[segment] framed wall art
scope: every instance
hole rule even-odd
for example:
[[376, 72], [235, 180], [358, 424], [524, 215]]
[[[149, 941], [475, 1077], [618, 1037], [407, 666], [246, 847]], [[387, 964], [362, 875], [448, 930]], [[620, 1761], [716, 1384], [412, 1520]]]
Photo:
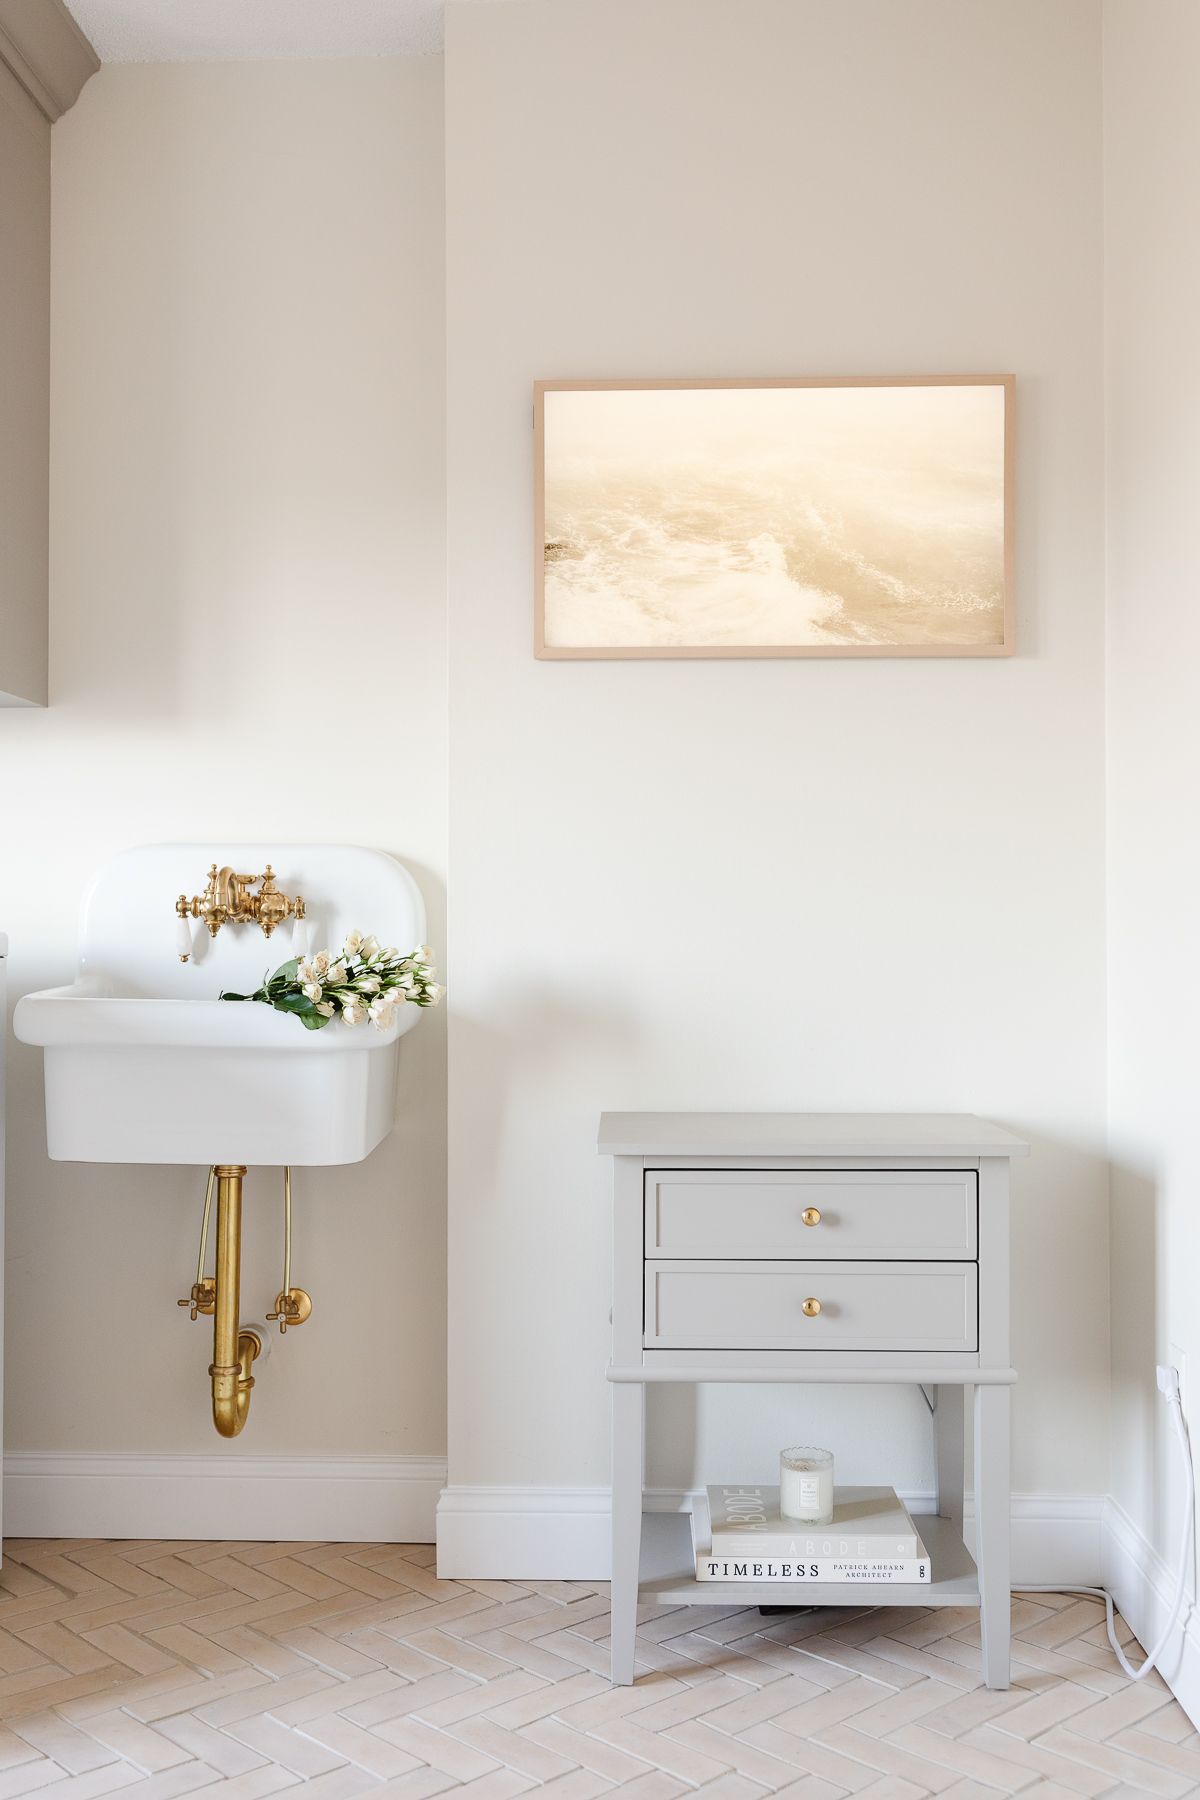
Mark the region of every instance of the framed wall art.
[[546, 381], [535, 383], [535, 654], [548, 659], [643, 657], [997, 656], [1013, 653], [1013, 375], [700, 380]]

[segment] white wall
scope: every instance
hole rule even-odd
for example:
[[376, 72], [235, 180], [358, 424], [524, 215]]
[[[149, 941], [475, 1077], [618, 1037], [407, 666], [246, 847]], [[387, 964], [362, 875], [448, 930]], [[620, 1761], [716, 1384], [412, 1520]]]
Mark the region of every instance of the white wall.
[[1200, 1015], [1197, 902], [1200, 886], [1200, 737], [1197, 732], [1197, 669], [1200, 665], [1200, 558], [1194, 524], [1200, 464], [1194, 413], [1199, 370], [1200, 254], [1194, 224], [1200, 132], [1194, 89], [1200, 62], [1200, 12], [1190, 0], [1104, 0], [1108, 473], [1109, 1088], [1112, 1156], [1113, 1490], [1119, 1504], [1174, 1568], [1181, 1478], [1166, 1409], [1154, 1390], [1154, 1362], [1183, 1359], [1194, 1433], [1200, 1401], [1200, 1139], [1197, 1134], [1196, 1018]]
[[[52, 703], [48, 711], [0, 716], [5, 835], [0, 919], [11, 934], [13, 992], [70, 977], [80, 896], [89, 872], [117, 846], [148, 840], [323, 839], [376, 845], [402, 857], [423, 885], [433, 943], [444, 940], [443, 310], [440, 62], [399, 59], [331, 64], [105, 68], [54, 132]], [[191, 1282], [204, 1179], [200, 1171], [49, 1164], [45, 1153], [39, 1052], [10, 1044], [7, 1451], [210, 1453], [230, 1469], [247, 1456], [434, 1454], [444, 1445], [444, 1029], [432, 1014], [403, 1046], [402, 1126], [364, 1165], [298, 1175], [295, 1276], [315, 1294], [313, 1322], [276, 1345], [242, 1439], [222, 1446], [208, 1423], [209, 1326], [189, 1324], [174, 1302]], [[278, 1287], [279, 1201], [273, 1178], [251, 1182], [244, 1301], [252, 1314]]]
[[[461, 0], [449, 9], [446, 75], [451, 889], [450, 1230], [450, 1477], [453, 1485], [600, 1486], [607, 1481], [608, 1215], [593, 1134], [601, 1107], [972, 1109], [1031, 1135], [1036, 1155], [1017, 1170], [1015, 1243], [1016, 1487], [1093, 1494], [1106, 1488], [1107, 1247], [1104, 1121], [1101, 266], [1099, 11], [1087, 0], [910, 0], [512, 0], [501, 6]], [[1016, 370], [1019, 376], [1018, 657], [1010, 662], [535, 663], [531, 655], [531, 383], [537, 376]], [[667, 1486], [769, 1469], [775, 1445], [804, 1436], [836, 1443], [846, 1477], [930, 1486], [929, 1432], [920, 1396], [737, 1394], [660, 1401], [649, 1479]]]

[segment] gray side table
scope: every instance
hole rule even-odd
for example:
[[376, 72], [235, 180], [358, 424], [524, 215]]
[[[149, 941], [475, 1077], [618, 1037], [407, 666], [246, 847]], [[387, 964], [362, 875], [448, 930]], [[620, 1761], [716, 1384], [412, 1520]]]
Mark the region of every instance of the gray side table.
[[[930, 1584], [806, 1585], [805, 1605], [981, 1606], [983, 1677], [990, 1688], [1009, 1684], [1010, 1545], [1009, 1351], [1009, 1162], [1029, 1147], [996, 1125], [969, 1115], [603, 1114], [598, 1147], [613, 1163], [614, 1237], [612, 1356], [612, 1681], [625, 1686], [634, 1680], [637, 1605], [780, 1605], [777, 1584], [696, 1582], [690, 1517], [643, 1512], [645, 1390], [657, 1382], [911, 1383], [934, 1390], [938, 1507], [920, 1526], [933, 1567]], [[973, 1395], [976, 1558], [963, 1545], [965, 1407]]]

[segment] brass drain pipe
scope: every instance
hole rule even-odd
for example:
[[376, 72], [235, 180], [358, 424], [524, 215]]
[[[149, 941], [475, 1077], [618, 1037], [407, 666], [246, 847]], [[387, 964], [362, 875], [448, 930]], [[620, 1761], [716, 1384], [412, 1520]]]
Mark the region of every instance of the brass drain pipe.
[[[268, 1346], [265, 1325], [240, 1323], [240, 1278], [244, 1165], [212, 1165], [208, 1173], [195, 1278], [189, 1295], [177, 1303], [188, 1310], [192, 1322], [201, 1314], [214, 1318], [213, 1360], [209, 1368], [214, 1426], [219, 1434], [229, 1439], [238, 1435], [246, 1424], [254, 1382], [253, 1368]], [[267, 1318], [278, 1322], [280, 1333], [306, 1322], [313, 1312], [310, 1294], [291, 1283], [291, 1167], [284, 1169], [284, 1283]], [[214, 1186], [217, 1194], [216, 1273], [211, 1276], [205, 1273]]]
[[217, 1165], [217, 1235], [214, 1307], [214, 1359], [210, 1367], [213, 1418], [216, 1431], [225, 1438], [237, 1436], [246, 1424], [254, 1381], [252, 1366], [262, 1350], [262, 1341], [254, 1331], [240, 1329], [240, 1274], [243, 1180], [247, 1170], [243, 1165]]

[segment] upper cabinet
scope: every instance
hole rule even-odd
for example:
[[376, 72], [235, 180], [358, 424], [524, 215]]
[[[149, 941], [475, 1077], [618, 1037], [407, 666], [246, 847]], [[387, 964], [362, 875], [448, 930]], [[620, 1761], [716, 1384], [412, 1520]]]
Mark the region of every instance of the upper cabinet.
[[85, 82], [100, 64], [61, 0], [0, 0], [0, 289], [0, 706], [47, 703], [50, 314], [50, 148], [52, 123], [73, 104]]

